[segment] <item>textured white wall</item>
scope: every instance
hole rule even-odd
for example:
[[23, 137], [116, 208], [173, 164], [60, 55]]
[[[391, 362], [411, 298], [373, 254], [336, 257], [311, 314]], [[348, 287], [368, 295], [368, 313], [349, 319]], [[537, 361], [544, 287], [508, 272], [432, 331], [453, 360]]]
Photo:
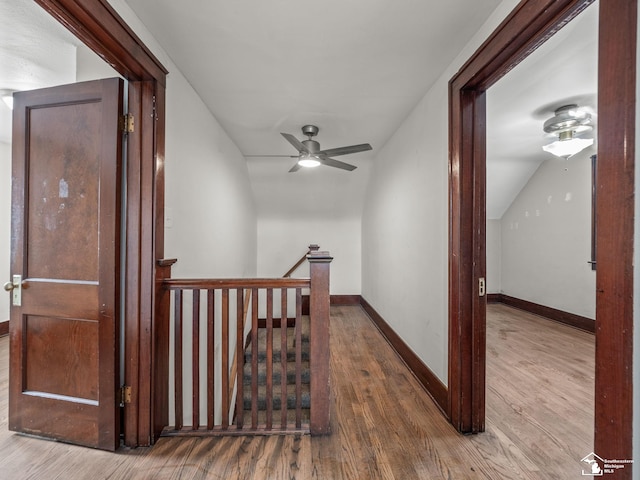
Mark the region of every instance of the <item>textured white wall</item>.
[[443, 382], [447, 384], [448, 350], [448, 81], [517, 4], [517, 0], [504, 0], [496, 9], [488, 20], [436, 82], [430, 86], [425, 85], [426, 94], [385, 146], [377, 153], [367, 191], [362, 230], [362, 295], [424, 362]]
[[167, 90], [166, 191], [165, 256], [179, 258], [173, 270], [175, 276], [194, 276], [225, 277], [252, 276], [256, 273], [256, 215], [245, 159], [181, 74], [175, 68], [168, 78]]
[[447, 189], [447, 102], [445, 79], [441, 79], [429, 92], [396, 133], [377, 155], [368, 188], [363, 221], [362, 288], [363, 296], [442, 381], [446, 382], [447, 360], [447, 232], [448, 212]]
[[589, 148], [566, 161], [550, 156], [538, 169], [502, 217], [502, 273], [501, 278], [502, 292], [511, 296], [590, 318], [595, 318], [595, 273], [589, 265], [591, 244], [591, 156], [596, 150]]
[[502, 268], [501, 261], [502, 243], [501, 238], [502, 233], [500, 220], [487, 220], [486, 233], [486, 271], [487, 293], [500, 293], [502, 284], [501, 275]]
[[[260, 218], [258, 222], [258, 277], [280, 277], [303, 255], [310, 244], [319, 244], [322, 251], [329, 251], [333, 258], [330, 269], [330, 293], [340, 295], [361, 294], [361, 220], [357, 218], [346, 218], [336, 219], [312, 218]], [[310, 271], [306, 261], [292, 276], [297, 277], [308, 277]]]
[[[363, 295], [435, 374], [446, 384], [447, 378], [447, 280], [448, 178], [447, 83], [460, 66], [495, 27], [515, 6], [516, 2], [505, 1], [438, 81], [428, 91], [422, 100], [376, 157], [369, 184], [363, 217]], [[488, 279], [489, 293], [505, 289], [504, 258], [496, 259], [496, 250], [489, 250]], [[587, 306], [567, 307], [568, 311], [587, 316], [593, 316], [594, 295], [583, 299]], [[495, 227], [489, 227], [488, 233], [494, 240], [498, 236]], [[586, 257], [582, 258], [584, 268], [588, 270], [589, 249]], [[592, 293], [594, 288], [592, 284], [584, 288]], [[585, 184], [589, 195], [590, 177]], [[589, 225], [590, 214], [587, 210], [587, 229]], [[496, 268], [498, 261], [503, 263], [501, 269]]]
[[[11, 144], [0, 142], [0, 231], [0, 285], [10, 280], [10, 241], [11, 227], [10, 223], [11, 211]], [[3, 291], [0, 291], [0, 322], [9, 320], [9, 313], [10, 295]]]

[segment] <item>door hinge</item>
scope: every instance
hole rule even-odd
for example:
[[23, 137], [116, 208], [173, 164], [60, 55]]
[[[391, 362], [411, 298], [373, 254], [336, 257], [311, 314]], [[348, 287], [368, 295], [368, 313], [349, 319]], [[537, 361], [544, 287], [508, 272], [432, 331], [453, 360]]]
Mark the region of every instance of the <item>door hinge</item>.
[[124, 133], [134, 133], [134, 115], [129, 113], [124, 115], [120, 117], [119, 124], [119, 129]]
[[479, 297], [484, 297], [486, 293], [486, 291], [485, 278], [483, 277], [481, 278], [479, 278]]
[[153, 106], [152, 117], [156, 122], [158, 119], [157, 110], [156, 97], [154, 94], [153, 99]]
[[121, 389], [121, 405], [131, 403], [132, 391], [131, 386], [122, 386]]

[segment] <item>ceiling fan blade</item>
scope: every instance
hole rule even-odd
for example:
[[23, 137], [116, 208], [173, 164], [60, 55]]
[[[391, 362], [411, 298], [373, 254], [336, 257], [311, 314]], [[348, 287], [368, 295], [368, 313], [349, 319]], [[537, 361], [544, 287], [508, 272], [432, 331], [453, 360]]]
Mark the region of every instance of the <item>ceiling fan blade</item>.
[[324, 155], [329, 157], [349, 154], [355, 153], [372, 150], [371, 144], [359, 144], [355, 145], [324, 150], [316, 153]]
[[298, 155], [261, 155], [254, 154], [250, 155], [244, 155], [244, 157], [253, 158], [258, 158], [262, 157], [269, 158], [298, 158]]
[[309, 153], [310, 153], [306, 146], [302, 143], [294, 136], [290, 134], [286, 133], [282, 133], [280, 134], [300, 152]]
[[293, 166], [288, 172], [291, 173], [296, 172], [302, 167], [299, 165], [300, 164], [296, 162]]
[[357, 167], [347, 163], [340, 161], [324, 156], [318, 158], [321, 164], [349, 171], [354, 171]]

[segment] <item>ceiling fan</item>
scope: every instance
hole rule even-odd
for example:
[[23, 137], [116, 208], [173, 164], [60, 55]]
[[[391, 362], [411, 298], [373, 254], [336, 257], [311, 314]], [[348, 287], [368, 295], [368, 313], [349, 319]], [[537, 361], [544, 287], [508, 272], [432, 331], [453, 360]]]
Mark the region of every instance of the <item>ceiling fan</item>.
[[[288, 172], [296, 172], [302, 167], [312, 168], [320, 165], [324, 165], [350, 171], [358, 167], [329, 157], [355, 153], [372, 150], [371, 144], [362, 144], [322, 150], [320, 148], [320, 143], [311, 138], [318, 134], [319, 128], [314, 125], [304, 125], [302, 129], [303, 134], [307, 136], [307, 140], [299, 141], [296, 137], [291, 134], [285, 133], [280, 133], [298, 152], [297, 156], [289, 156], [292, 158], [298, 158], [298, 160]], [[260, 156], [258, 155], [247, 155], [250, 156]]]

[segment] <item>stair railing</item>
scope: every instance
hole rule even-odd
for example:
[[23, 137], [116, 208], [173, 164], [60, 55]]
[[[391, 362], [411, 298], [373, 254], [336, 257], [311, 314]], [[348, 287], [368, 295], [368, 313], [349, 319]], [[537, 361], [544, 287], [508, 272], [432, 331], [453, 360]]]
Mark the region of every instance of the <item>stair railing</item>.
[[[314, 435], [329, 433], [330, 386], [329, 381], [329, 267], [332, 259], [327, 252], [311, 251], [305, 258], [310, 262], [310, 278], [240, 279], [162, 279], [163, 288], [171, 298], [163, 301], [157, 316], [172, 316], [171, 329], [166, 338], [171, 338], [170, 357], [171, 379], [168, 390], [173, 393], [169, 403], [172, 419], [166, 418], [165, 424], [174, 423], [163, 430], [163, 435], [233, 435], [244, 434], [308, 432]], [[310, 314], [308, 336], [310, 378], [308, 388], [302, 383], [303, 344], [302, 289], [309, 289]], [[295, 385], [287, 385], [287, 365], [295, 359]], [[288, 298], [295, 297], [295, 317], [288, 319]], [[263, 357], [266, 371], [261, 381], [258, 369], [259, 356]], [[258, 331], [262, 315], [266, 327], [263, 335]], [[251, 320], [245, 329], [245, 320], [248, 316]], [[251, 341], [245, 342], [246, 329]], [[258, 404], [264, 396], [266, 405]], [[279, 325], [281, 334], [274, 335]]]
[[315, 244], [310, 244], [307, 251], [283, 276], [283, 278], [290, 278], [293, 273], [296, 270], [304, 263], [308, 256], [313, 252], [317, 252], [319, 249], [319, 245]]

